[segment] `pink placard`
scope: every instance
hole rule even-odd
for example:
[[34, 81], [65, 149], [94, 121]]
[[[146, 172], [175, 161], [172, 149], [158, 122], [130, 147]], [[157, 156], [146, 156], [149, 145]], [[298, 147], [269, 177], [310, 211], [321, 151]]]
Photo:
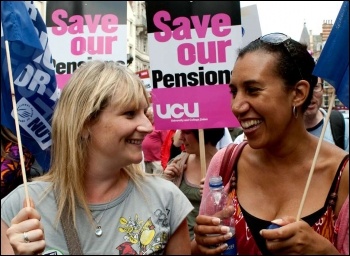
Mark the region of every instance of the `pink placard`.
[[153, 89], [152, 92], [153, 110], [154, 114], [155, 128], [160, 130], [173, 129], [199, 129], [210, 128], [233, 127], [239, 127], [240, 125], [238, 121], [231, 111], [231, 96], [228, 85], [216, 85], [212, 86], [180, 87], [179, 88], [163, 89]]
[[56, 76], [57, 86], [62, 90], [64, 86], [65, 86], [72, 75], [73, 74], [56, 74]]

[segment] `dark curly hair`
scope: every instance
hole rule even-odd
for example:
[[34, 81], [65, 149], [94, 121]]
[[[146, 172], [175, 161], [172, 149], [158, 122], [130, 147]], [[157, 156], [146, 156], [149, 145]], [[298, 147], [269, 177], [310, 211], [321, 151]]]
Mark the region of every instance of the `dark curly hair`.
[[238, 55], [237, 59], [243, 57], [247, 53], [256, 51], [260, 50], [269, 53], [276, 54], [277, 58], [275, 69], [276, 74], [282, 78], [285, 82], [286, 88], [288, 90], [292, 89], [297, 82], [301, 80], [306, 80], [310, 85], [310, 90], [308, 95], [301, 109], [304, 113], [311, 101], [313, 93], [313, 90], [317, 82], [317, 77], [312, 74], [315, 66], [315, 61], [307, 50], [307, 46], [296, 41], [290, 38], [288, 40], [288, 44], [291, 45], [293, 52], [293, 57], [284, 45], [283, 43], [277, 44], [273, 44], [267, 43], [263, 41], [258, 38], [247, 45], [243, 48], [238, 50]]

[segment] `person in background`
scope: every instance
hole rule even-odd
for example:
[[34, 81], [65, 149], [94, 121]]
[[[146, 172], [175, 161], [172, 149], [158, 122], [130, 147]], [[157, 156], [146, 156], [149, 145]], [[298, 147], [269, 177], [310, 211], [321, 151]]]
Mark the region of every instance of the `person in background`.
[[[17, 137], [5, 126], [1, 125], [1, 198], [4, 198], [6, 196], [19, 185], [23, 183], [22, 169], [21, 167], [20, 156]], [[33, 176], [41, 175], [42, 171], [37, 163], [34, 167], [35, 158], [31, 152], [26, 148], [22, 146], [23, 152], [24, 162], [27, 180], [30, 181]]]
[[247, 139], [244, 133], [242, 133], [236, 137], [233, 143], [236, 144], [238, 144]]
[[161, 148], [161, 164], [163, 168], [163, 170], [165, 169], [170, 159], [172, 159], [176, 156], [180, 154], [182, 151], [182, 146], [181, 148], [182, 143], [179, 139], [180, 130], [179, 130], [172, 129], [168, 130], [164, 141]]
[[[1, 200], [1, 254], [73, 254], [68, 246], [75, 238], [79, 240], [72, 249], [77, 250], [81, 244], [81, 254], [101, 255], [182, 254], [190, 254], [190, 244], [186, 216], [193, 208], [190, 202], [174, 184], [157, 176], [144, 173], [139, 164], [143, 158], [141, 145], [146, 135], [152, 132], [152, 125], [146, 115], [149, 104], [144, 86], [139, 77], [126, 67], [114, 63], [95, 60], [81, 65], [74, 73], [63, 90], [54, 112], [52, 123], [52, 160], [49, 172], [28, 183], [28, 191], [31, 198], [31, 207], [26, 205], [24, 185], [20, 185], [10, 194]], [[67, 234], [75, 230], [77, 234]], [[61, 225], [67, 225], [64, 230]], [[64, 240], [68, 236], [69, 241]]]
[[[190, 201], [194, 208], [187, 216], [187, 221], [191, 239], [193, 239], [193, 228], [195, 223], [195, 219], [198, 214], [201, 197], [200, 191], [201, 171], [200, 151], [199, 140], [199, 132], [196, 128], [195, 130], [180, 130], [180, 136], [179, 140], [181, 140], [184, 146], [184, 152], [173, 159], [171, 159], [164, 171], [163, 177], [168, 180], [173, 181]], [[216, 144], [224, 135], [224, 128], [213, 128], [211, 129], [203, 129], [205, 158], [206, 164], [205, 168], [206, 170], [213, 156], [217, 151]]]
[[[306, 47], [283, 33], [271, 33], [256, 39], [240, 50], [232, 71], [230, 86], [232, 97], [231, 104], [232, 112], [237, 118], [247, 138], [247, 143], [240, 154], [235, 160], [236, 166], [231, 170], [225, 170], [233, 175], [231, 181], [225, 185], [225, 189], [234, 202], [232, 213], [235, 220], [235, 235], [237, 243], [238, 255], [287, 255], [320, 254], [324, 255], [349, 254], [349, 156], [347, 152], [324, 140], [318, 149], [318, 138], [306, 131], [303, 114], [310, 104], [318, 78], [312, 75], [315, 64]], [[228, 247], [226, 242], [233, 235], [228, 227], [220, 226], [220, 214], [215, 217], [203, 215], [202, 203], [194, 230], [195, 237], [192, 241], [192, 254], [221, 254]], [[213, 157], [208, 168], [202, 196], [207, 196], [209, 189], [209, 177], [218, 175], [225, 151], [221, 149]], [[313, 176], [308, 188], [302, 211], [298, 214], [309, 175], [313, 165]], [[317, 161], [313, 164], [316, 148], [318, 152]], [[267, 228], [273, 224], [278, 226], [274, 229]]]
[[[318, 78], [318, 81], [314, 89], [313, 96], [311, 103], [308, 107], [304, 114], [304, 120], [305, 126], [310, 133], [318, 137], [320, 137], [324, 122], [327, 112], [322, 108], [323, 94], [323, 87], [324, 81], [320, 78]], [[343, 149], [349, 153], [349, 119], [345, 119], [339, 112], [339, 115], [344, 123], [344, 129], [343, 134], [339, 135], [343, 138]], [[332, 124], [333, 120], [329, 119], [323, 139], [333, 144], [335, 144], [336, 139], [334, 137], [332, 131]], [[332, 111], [337, 111], [336, 109]]]
[[161, 164], [161, 149], [163, 144], [164, 144], [167, 133], [167, 130], [156, 130], [154, 126], [154, 119], [153, 108], [149, 107], [146, 114], [153, 126], [153, 131], [147, 135], [142, 143], [142, 150], [144, 155], [144, 159], [145, 169], [146, 173], [155, 174], [163, 174], [163, 168]]
[[231, 143], [233, 142], [231, 135], [228, 128], [226, 126], [224, 129], [225, 132], [224, 135], [220, 141], [218, 142], [216, 146], [218, 150], [225, 147]]
[[243, 131], [241, 127], [232, 127], [234, 128], [229, 128], [229, 131], [231, 135], [232, 140], [234, 141], [239, 135], [243, 133]]

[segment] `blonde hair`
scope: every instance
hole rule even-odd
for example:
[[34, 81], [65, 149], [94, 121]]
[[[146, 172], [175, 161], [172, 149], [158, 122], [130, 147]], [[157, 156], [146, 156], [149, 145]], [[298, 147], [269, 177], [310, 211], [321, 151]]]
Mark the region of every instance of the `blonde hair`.
[[[108, 105], [112, 103], [122, 107], [133, 107], [138, 108], [145, 98], [149, 105], [147, 97], [147, 93], [140, 78], [126, 67], [112, 62], [106, 62], [95, 60], [86, 63], [79, 67], [73, 74], [68, 83], [63, 89], [53, 115], [52, 128], [51, 168], [47, 174], [35, 180], [49, 181], [53, 183], [53, 188], [56, 193], [58, 207], [57, 220], [58, 221], [62, 213], [65, 203], [68, 207], [68, 212], [73, 218], [74, 224], [76, 227], [76, 208], [78, 203], [82, 205], [87, 215], [92, 221], [92, 217], [85, 197], [84, 184], [84, 175], [87, 169], [87, 158], [88, 140], [83, 137], [83, 130], [89, 127], [88, 125], [98, 121], [101, 111], [105, 109]], [[144, 173], [139, 165], [132, 164], [123, 168], [125, 172], [136, 185], [140, 189], [140, 183], [144, 176]]]

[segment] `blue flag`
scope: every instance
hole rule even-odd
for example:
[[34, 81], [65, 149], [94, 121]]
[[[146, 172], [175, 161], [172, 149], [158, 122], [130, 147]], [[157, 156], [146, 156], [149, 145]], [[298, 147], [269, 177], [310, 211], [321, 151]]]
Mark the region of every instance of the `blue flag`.
[[[35, 6], [33, 1], [1, 1], [1, 64], [2, 68], [1, 83], [1, 124], [9, 129], [16, 135], [16, 130], [13, 109], [8, 66], [6, 62], [11, 61], [12, 73], [14, 85], [21, 139], [23, 146], [30, 150], [45, 172], [49, 170], [50, 162], [51, 134], [51, 120], [54, 107], [59, 97], [59, 90], [57, 87], [52, 58], [48, 43], [48, 38], [46, 26], [38, 10]], [[5, 45], [5, 39], [9, 42], [11, 60], [7, 60]]]
[[349, 1], [344, 1], [338, 15], [330, 34], [322, 51], [319, 59], [313, 72], [314, 75], [322, 78], [332, 85], [335, 89], [338, 98], [345, 106], [349, 107]]

